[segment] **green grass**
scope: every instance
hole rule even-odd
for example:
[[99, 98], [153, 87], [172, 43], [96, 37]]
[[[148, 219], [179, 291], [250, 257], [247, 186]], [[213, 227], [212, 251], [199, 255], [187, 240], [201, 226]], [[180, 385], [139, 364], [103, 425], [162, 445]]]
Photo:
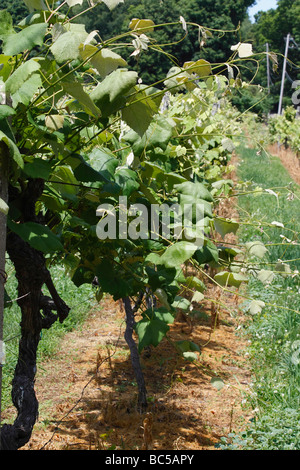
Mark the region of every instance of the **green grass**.
[[[71, 309], [67, 318], [62, 324], [56, 321], [49, 330], [43, 330], [38, 350], [38, 362], [50, 357], [55, 353], [62, 338], [65, 333], [74, 329], [79, 328], [87, 317], [92, 305], [94, 305], [94, 295], [92, 286], [85, 284], [78, 289], [66, 274], [62, 266], [55, 266], [50, 269], [54, 283], [59, 294]], [[10, 307], [4, 309], [4, 339], [6, 347], [6, 363], [3, 370], [3, 375], [2, 408], [4, 409], [11, 404], [11, 381], [13, 376], [18, 354], [18, 346], [20, 335], [20, 327], [21, 313], [16, 301], [10, 302]], [[11, 300], [15, 300], [18, 296], [17, 291], [17, 283], [12, 265], [8, 263], [7, 266], [8, 280], [6, 287], [9, 296]], [[47, 288], [43, 289], [44, 294], [48, 295]]]
[[[251, 388], [247, 402], [255, 411], [254, 417], [246, 432], [238, 435], [232, 434], [222, 440], [226, 448], [236, 449], [273, 450], [300, 450], [300, 317], [299, 313], [300, 299], [299, 275], [284, 277], [277, 274], [271, 284], [265, 285], [253, 276], [248, 284], [247, 295], [252, 298], [263, 300], [266, 305], [260, 314], [249, 316], [244, 330], [249, 342], [248, 352], [253, 375]], [[300, 212], [299, 187], [293, 182], [294, 197], [291, 197], [291, 179], [277, 157], [270, 157], [265, 154], [258, 154], [254, 149], [242, 147], [239, 150], [240, 164], [238, 172], [239, 179], [244, 182], [251, 181], [246, 191], [259, 187], [263, 189], [263, 193], [257, 197], [252, 194], [240, 196], [238, 200], [240, 217], [244, 222], [239, 232], [240, 242], [259, 240], [263, 242], [268, 249], [264, 269], [271, 269], [280, 259], [289, 264], [292, 270], [300, 269], [300, 246], [283, 243], [282, 235], [297, 242], [300, 229]], [[267, 226], [274, 221], [282, 223], [284, 228]], [[278, 198], [264, 190], [271, 188], [278, 194]], [[249, 301], [244, 304], [246, 314]], [[261, 221], [261, 227], [256, 223]]]

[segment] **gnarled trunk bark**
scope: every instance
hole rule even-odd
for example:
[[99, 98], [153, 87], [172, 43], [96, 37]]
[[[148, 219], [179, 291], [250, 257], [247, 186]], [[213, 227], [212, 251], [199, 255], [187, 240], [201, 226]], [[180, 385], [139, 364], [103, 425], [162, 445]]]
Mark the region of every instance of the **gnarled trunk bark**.
[[[66, 317], [70, 309], [59, 296], [55, 289], [49, 272], [46, 267], [44, 255], [33, 248], [16, 234], [11, 232], [7, 236], [7, 251], [15, 269], [16, 277], [18, 281], [18, 304], [21, 310], [21, 338], [19, 344], [19, 354], [12, 385], [12, 401], [18, 412], [15, 422], [11, 425], [4, 425], [1, 429], [1, 450], [16, 450], [25, 445], [30, 439], [34, 425], [38, 417], [38, 402], [34, 391], [37, 351], [42, 329], [50, 327], [57, 318], [62, 322]], [[26, 192], [22, 194], [23, 214], [23, 222], [31, 220], [35, 221], [35, 203], [43, 189], [43, 183], [39, 181], [32, 181], [29, 185]], [[42, 286], [46, 283], [52, 298], [42, 295]], [[52, 310], [57, 311], [55, 315]]]
[[141, 367], [138, 349], [132, 335], [134, 330], [135, 323], [134, 316], [134, 310], [131, 305], [129, 297], [123, 299], [125, 311], [126, 319], [126, 327], [124, 337], [128, 345], [130, 352], [132, 365], [134, 373], [136, 378], [138, 389], [138, 410], [143, 413], [147, 408], [147, 394], [143, 372]]

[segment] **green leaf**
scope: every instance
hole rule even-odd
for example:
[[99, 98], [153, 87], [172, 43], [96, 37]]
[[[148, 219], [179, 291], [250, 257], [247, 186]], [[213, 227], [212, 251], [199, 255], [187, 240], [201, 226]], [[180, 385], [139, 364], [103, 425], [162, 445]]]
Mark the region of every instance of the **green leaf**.
[[185, 352], [183, 352], [183, 357], [187, 360], [192, 362], [197, 360], [198, 358], [197, 354], [193, 352], [187, 351]]
[[[187, 216], [189, 220], [195, 223], [199, 224], [200, 220], [204, 220], [206, 216], [212, 218], [212, 204], [213, 200], [212, 196], [205, 186], [202, 183], [187, 181], [180, 184], [175, 184], [174, 189], [179, 195], [179, 202], [183, 213]], [[202, 227], [197, 227], [200, 229]]]
[[[171, 310], [171, 308], [169, 304], [168, 297], [167, 293], [162, 289], [161, 288], [157, 288], [154, 293], [157, 298], [158, 298], [159, 302], [169, 310]], [[155, 255], [155, 253], [154, 253], [152, 253], [148, 256]]]
[[90, 153], [88, 162], [92, 168], [99, 172], [105, 180], [110, 181], [114, 181], [114, 177], [116, 169], [119, 163], [117, 159], [113, 153], [111, 153], [109, 149], [103, 148], [96, 148]]
[[95, 275], [90, 269], [83, 266], [79, 266], [74, 273], [72, 277], [72, 282], [76, 285], [74, 286], [79, 287], [82, 285], [86, 283], [90, 285], [94, 279]]
[[72, 7], [79, 4], [80, 5], [82, 5], [83, 1], [84, 0], [66, 0], [67, 3], [69, 7]]
[[214, 276], [215, 281], [222, 286], [229, 286], [238, 287], [240, 286], [242, 282], [248, 282], [248, 278], [241, 274], [237, 273], [233, 273], [225, 271], [218, 273]]
[[34, 24], [27, 27], [18, 33], [10, 34], [3, 39], [3, 53], [6, 55], [17, 55], [24, 51], [29, 50], [36, 46], [42, 46], [47, 29], [48, 25], [47, 23], [37, 23], [39, 24]]
[[9, 150], [10, 155], [19, 167], [23, 168], [24, 164], [23, 159], [16, 144], [4, 133], [0, 130], [0, 141], [3, 141], [7, 146]]
[[9, 207], [4, 200], [0, 198], [0, 212], [6, 215], [8, 214], [9, 208]]
[[126, 168], [120, 168], [116, 171], [115, 176], [115, 181], [120, 187], [122, 191], [122, 195], [125, 196], [129, 197], [134, 191], [138, 190], [140, 185], [138, 181], [137, 180], [137, 175], [133, 170]]
[[24, 164], [24, 171], [27, 176], [31, 178], [43, 178], [41, 179], [47, 180], [48, 179], [51, 172], [51, 165], [52, 164], [47, 161], [40, 158], [36, 158], [32, 161]]
[[138, 76], [136, 72], [119, 69], [113, 72], [94, 88], [90, 95], [91, 98], [100, 109], [104, 117], [106, 117], [120, 109], [125, 105], [126, 100], [126, 96], [135, 85], [137, 81]]
[[267, 249], [262, 242], [258, 241], [253, 241], [255, 242], [248, 242], [245, 244], [247, 251], [249, 255], [255, 256], [259, 258], [263, 258], [268, 251]]
[[271, 271], [270, 270], [266, 270], [262, 269], [257, 275], [258, 280], [262, 282], [263, 284], [267, 284], [271, 283], [274, 279], [275, 278], [275, 274]]
[[179, 296], [176, 296], [172, 304], [172, 308], [179, 309], [184, 311], [188, 311], [191, 304], [191, 302], [187, 299], [183, 297]]
[[215, 230], [221, 235], [224, 240], [225, 235], [229, 233], [236, 233], [239, 227], [239, 223], [229, 220], [228, 220], [221, 218], [214, 218], [213, 222]]
[[203, 59], [199, 59], [199, 60], [195, 62], [191, 61], [187, 62], [184, 63], [183, 68], [186, 69], [189, 74], [194, 73], [196, 73], [199, 77], [203, 78], [204, 77], [208, 77], [212, 72], [211, 66], [209, 62]]
[[198, 303], [202, 302], [205, 297], [203, 293], [199, 292], [195, 292], [193, 296], [191, 301], [193, 302], [197, 302]]
[[155, 116], [149, 127], [142, 137], [136, 132], [132, 130], [125, 134], [122, 140], [123, 140], [131, 144], [135, 156], [138, 157], [144, 152], [146, 148], [152, 149], [158, 147], [165, 151], [167, 147], [169, 142], [169, 141], [172, 136], [173, 127], [173, 123], [164, 117], [159, 116]]
[[15, 222], [8, 220], [7, 224], [10, 230], [11, 230], [17, 234], [25, 241], [29, 243], [35, 249], [44, 253], [51, 253], [63, 250], [63, 247], [57, 236], [46, 226], [41, 225], [33, 222], [27, 222], [23, 224], [16, 224]]
[[188, 288], [195, 288], [197, 291], [202, 292], [206, 289], [206, 287], [204, 283], [198, 278], [194, 276], [191, 276], [187, 278], [185, 283]]
[[75, 178], [79, 181], [84, 182], [91, 182], [89, 183], [102, 182], [107, 180], [107, 179], [103, 177], [103, 175], [90, 166], [83, 158], [80, 158], [81, 164], [80, 162], [78, 166], [73, 170]]
[[[118, 4], [123, 3], [124, 3], [124, 0], [102, 0], [110, 10], [114, 9]], [[98, 1], [100, 0], [96, 0]]]
[[80, 51], [79, 47], [85, 40], [88, 35], [86, 31], [82, 29], [78, 29], [72, 28], [72, 30], [64, 33], [60, 35], [52, 45], [50, 49], [55, 58], [58, 63], [62, 63], [71, 60], [77, 60], [80, 56]]
[[120, 55], [114, 52], [107, 48], [104, 48], [99, 51], [98, 47], [91, 45], [82, 45], [79, 49], [81, 57], [86, 60], [90, 57], [89, 61], [93, 67], [97, 70], [102, 78], [104, 78], [119, 67], [126, 67], [127, 63]]
[[53, 169], [55, 170], [51, 173], [50, 180], [51, 184], [53, 187], [62, 197], [72, 201], [77, 201], [78, 185], [78, 180], [76, 179], [72, 170], [69, 166], [65, 165], [61, 165]]
[[63, 128], [64, 126], [65, 117], [62, 115], [56, 114], [52, 114], [54, 115], [47, 115], [45, 119], [45, 124], [47, 128], [51, 131], [56, 131]]
[[201, 352], [201, 350], [199, 346], [195, 343], [191, 341], [187, 340], [179, 340], [181, 341], [176, 341], [176, 346], [182, 353], [191, 351], [192, 352]]
[[30, 59], [17, 68], [15, 72], [10, 76], [6, 82], [6, 91], [11, 94], [13, 105], [15, 108], [20, 102], [27, 106], [35, 93], [36, 93], [39, 87], [42, 87], [42, 83], [41, 78], [39, 73], [35, 73], [40, 69], [40, 64], [34, 59]]
[[173, 323], [174, 319], [173, 315], [165, 309], [162, 308], [151, 311], [153, 310], [150, 309], [143, 313], [144, 318], [137, 323], [135, 329], [139, 339], [138, 349], [140, 353], [144, 347], [151, 345], [156, 347], [161, 341], [169, 330], [168, 324]]
[[161, 257], [160, 260], [161, 264], [162, 264], [168, 268], [178, 267], [193, 256], [198, 247], [192, 243], [184, 241], [180, 241], [168, 247]]
[[122, 109], [122, 118], [128, 125], [130, 127], [141, 136], [146, 132], [151, 122], [153, 117], [158, 111], [158, 107], [156, 103], [144, 92], [140, 92], [133, 97], [132, 97], [126, 107]]
[[100, 116], [100, 111], [95, 105], [88, 94], [84, 91], [83, 86], [78, 82], [72, 81], [74, 82], [62, 82], [61, 84], [66, 92], [73, 97], [85, 108], [86, 112], [96, 117], [96, 116]]
[[154, 31], [153, 25], [154, 27], [154, 22], [150, 19], [143, 19], [133, 18], [130, 23], [129, 26], [129, 28], [135, 32], [139, 29], [143, 29], [141, 32], [141, 33], [146, 34]]
[[209, 191], [208, 190], [203, 184], [198, 182], [194, 183], [189, 181], [185, 182], [182, 182], [184, 183], [174, 185], [174, 189], [180, 194], [183, 196], [189, 196], [191, 199], [186, 198], [184, 201], [193, 200], [197, 201], [198, 200], [204, 200], [209, 202], [213, 202], [213, 198]]
[[28, 8], [30, 12], [32, 12], [36, 9], [37, 10], [47, 10], [47, 8], [43, 0], [24, 0], [24, 2]]
[[0, 120], [3, 119], [4, 119], [15, 114], [15, 110], [9, 106], [5, 105], [1, 105], [0, 108]]
[[205, 239], [204, 246], [200, 248], [198, 248], [193, 257], [194, 257], [199, 264], [213, 263], [217, 263], [219, 259], [219, 252], [217, 247], [210, 240], [206, 240]]
[[125, 277], [120, 274], [120, 268], [109, 261], [106, 256], [100, 263], [96, 268], [95, 274], [98, 278], [99, 283], [103, 291], [113, 296], [114, 300], [117, 300], [124, 297], [133, 295], [132, 294], [131, 280], [127, 273]]
[[211, 382], [212, 386], [218, 390], [219, 391], [223, 388], [225, 384], [224, 384], [223, 380], [217, 377], [213, 377], [211, 380]]
[[265, 303], [263, 301], [257, 300], [252, 300], [248, 307], [249, 312], [253, 315], [260, 313], [261, 313], [262, 309], [265, 307]]

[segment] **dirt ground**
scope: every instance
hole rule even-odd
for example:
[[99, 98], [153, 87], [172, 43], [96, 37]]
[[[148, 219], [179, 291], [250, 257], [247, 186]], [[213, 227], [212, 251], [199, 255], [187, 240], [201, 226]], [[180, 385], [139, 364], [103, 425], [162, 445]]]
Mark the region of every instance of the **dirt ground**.
[[[143, 424], [145, 417], [136, 411], [137, 391], [127, 346], [123, 338], [124, 318], [118, 304], [107, 298], [100, 307], [91, 312], [90, 318], [81, 330], [68, 333], [55, 357], [39, 367], [35, 388], [40, 405], [40, 415], [30, 442], [22, 450], [96, 450], [117, 449], [124, 450], [139, 450], [145, 447]], [[235, 334], [240, 321], [231, 317], [229, 313], [221, 312], [219, 328], [214, 328], [211, 324], [210, 310], [203, 308], [191, 326], [180, 318], [172, 326], [169, 336], [172, 340], [189, 339], [201, 346], [201, 354], [197, 363], [191, 363], [180, 357], [170, 342], [166, 340], [146, 354], [142, 354], [142, 362], [147, 388], [149, 404], [147, 412], [151, 413], [152, 425], [148, 426], [146, 443], [155, 450], [214, 450], [221, 436], [244, 426], [252, 415], [250, 411], [242, 409], [243, 393], [248, 391], [250, 376], [243, 354], [245, 343]], [[218, 390], [211, 382], [212, 377], [220, 377], [224, 383], [222, 390]], [[234, 297], [229, 300], [234, 307]]]
[[277, 156], [290, 175], [292, 180], [294, 180], [298, 184], [300, 184], [300, 159], [290, 149], [286, 149], [283, 145], [279, 146], [278, 144], [274, 144], [269, 146], [268, 150], [271, 155]]

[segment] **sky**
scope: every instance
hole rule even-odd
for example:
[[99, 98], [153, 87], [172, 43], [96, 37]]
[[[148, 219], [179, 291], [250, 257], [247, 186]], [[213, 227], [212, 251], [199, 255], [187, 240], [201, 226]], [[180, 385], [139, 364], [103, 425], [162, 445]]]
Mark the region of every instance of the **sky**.
[[272, 8], [275, 9], [277, 6], [277, 0], [256, 0], [256, 4], [248, 9], [248, 12], [251, 20], [254, 21], [254, 14], [255, 14], [259, 11], [266, 11]]

